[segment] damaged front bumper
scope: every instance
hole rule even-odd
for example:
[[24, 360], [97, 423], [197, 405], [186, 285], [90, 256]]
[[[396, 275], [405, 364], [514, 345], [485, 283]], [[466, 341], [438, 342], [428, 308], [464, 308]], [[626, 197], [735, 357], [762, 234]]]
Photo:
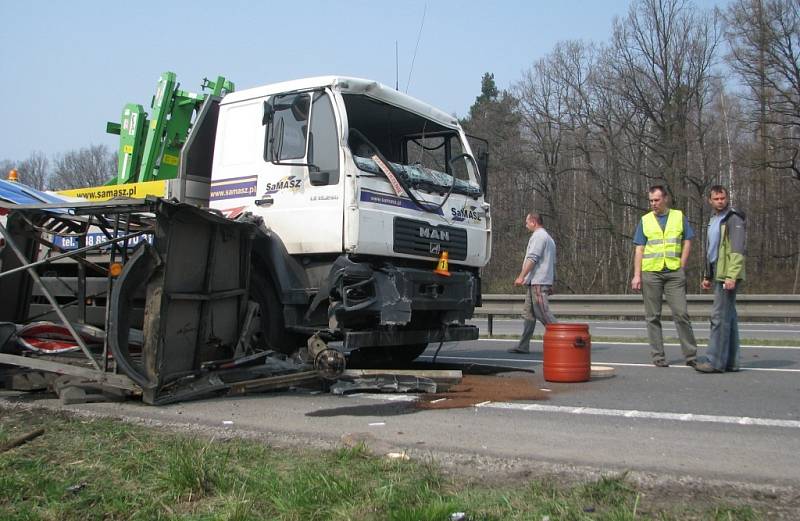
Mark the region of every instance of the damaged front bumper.
[[343, 255], [333, 265], [328, 281], [327, 295], [330, 300], [328, 315], [330, 329], [342, 334], [346, 349], [355, 349], [366, 346], [415, 344], [444, 341], [475, 340], [479, 334], [476, 328], [464, 325], [465, 321], [471, 318], [480, 297], [480, 278], [472, 271], [453, 271], [448, 278], [429, 270], [385, 264], [373, 264], [369, 262], [356, 262]]
[[479, 331], [477, 327], [468, 325], [447, 325], [440, 329], [418, 330], [392, 330], [360, 331], [349, 331], [344, 333], [343, 350], [349, 351], [365, 347], [378, 346], [388, 346], [461, 341], [469, 341], [478, 339]]

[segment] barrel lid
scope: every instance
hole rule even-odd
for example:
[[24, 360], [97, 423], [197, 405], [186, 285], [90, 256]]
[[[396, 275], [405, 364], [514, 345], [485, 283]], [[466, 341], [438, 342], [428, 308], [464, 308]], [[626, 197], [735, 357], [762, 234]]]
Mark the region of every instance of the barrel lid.
[[591, 365], [590, 370], [591, 378], [594, 379], [606, 378], [613, 377], [615, 373], [615, 369], [609, 366], [595, 365]]
[[588, 331], [589, 327], [589, 324], [581, 323], [551, 323], [546, 325], [546, 330], [571, 331]]

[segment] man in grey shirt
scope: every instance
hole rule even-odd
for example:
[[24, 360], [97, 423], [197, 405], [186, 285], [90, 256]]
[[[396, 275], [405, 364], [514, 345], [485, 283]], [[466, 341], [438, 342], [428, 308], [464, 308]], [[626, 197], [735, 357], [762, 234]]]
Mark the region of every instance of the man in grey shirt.
[[554, 241], [544, 228], [542, 215], [532, 212], [526, 216], [525, 226], [532, 234], [529, 240], [521, 270], [514, 283], [518, 286], [526, 286], [526, 291], [523, 317], [524, 321], [524, 329], [518, 344], [507, 352], [514, 353], [530, 353], [530, 340], [535, 328], [537, 319], [545, 325], [556, 321], [549, 309], [548, 295], [552, 292], [555, 272], [556, 249]]

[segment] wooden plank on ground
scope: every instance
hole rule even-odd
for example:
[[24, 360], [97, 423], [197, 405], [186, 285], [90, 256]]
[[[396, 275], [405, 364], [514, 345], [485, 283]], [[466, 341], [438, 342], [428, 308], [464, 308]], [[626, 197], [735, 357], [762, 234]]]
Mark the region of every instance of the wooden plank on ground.
[[454, 385], [460, 383], [463, 376], [461, 370], [414, 370], [392, 369], [346, 369], [340, 377], [347, 378], [351, 378], [366, 377], [382, 375], [391, 375], [410, 376], [428, 378], [434, 381], [439, 385], [443, 384]]

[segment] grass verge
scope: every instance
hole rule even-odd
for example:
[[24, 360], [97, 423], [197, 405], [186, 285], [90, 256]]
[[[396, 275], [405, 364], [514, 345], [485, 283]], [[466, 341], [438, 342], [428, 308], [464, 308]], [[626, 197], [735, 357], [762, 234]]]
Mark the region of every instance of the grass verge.
[[388, 460], [369, 455], [363, 446], [331, 451], [275, 449], [253, 440], [203, 438], [109, 420], [79, 418], [44, 410], [0, 407], [0, 447], [38, 428], [44, 428], [44, 435], [0, 454], [0, 519], [7, 520], [261, 520], [330, 520], [449, 521], [457, 511], [466, 513], [465, 520], [595, 520], [672, 519], [760, 520], [758, 512], [747, 506], [706, 503], [697, 508], [675, 499], [673, 504], [660, 506], [622, 474], [584, 483], [566, 484], [551, 479], [474, 481], [446, 474], [430, 462]]

